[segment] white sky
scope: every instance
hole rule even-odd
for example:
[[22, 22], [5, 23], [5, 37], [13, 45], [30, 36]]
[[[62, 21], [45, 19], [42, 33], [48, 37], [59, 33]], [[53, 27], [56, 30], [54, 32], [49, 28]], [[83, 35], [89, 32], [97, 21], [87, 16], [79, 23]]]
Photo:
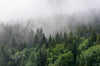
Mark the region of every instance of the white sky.
[[61, 13], [65, 14], [65, 13], [69, 14], [78, 12], [82, 11], [81, 12], [83, 11], [84, 12], [89, 10], [92, 9], [96, 10], [97, 8], [97, 10], [100, 9], [100, 0], [0, 0], [0, 18], [1, 22], [2, 20], [6, 20], [21, 19], [25, 19], [39, 17], [47, 16], [51, 16], [57, 14], [61, 14]]

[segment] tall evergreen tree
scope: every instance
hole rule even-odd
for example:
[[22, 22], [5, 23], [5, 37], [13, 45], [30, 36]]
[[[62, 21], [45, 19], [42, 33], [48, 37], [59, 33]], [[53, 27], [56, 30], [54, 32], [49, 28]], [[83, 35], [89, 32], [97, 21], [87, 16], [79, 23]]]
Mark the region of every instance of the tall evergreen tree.
[[96, 30], [92, 30], [90, 37], [88, 41], [90, 41], [88, 43], [88, 47], [89, 47], [94, 45], [94, 41], [95, 43], [97, 39], [97, 35], [95, 31]]

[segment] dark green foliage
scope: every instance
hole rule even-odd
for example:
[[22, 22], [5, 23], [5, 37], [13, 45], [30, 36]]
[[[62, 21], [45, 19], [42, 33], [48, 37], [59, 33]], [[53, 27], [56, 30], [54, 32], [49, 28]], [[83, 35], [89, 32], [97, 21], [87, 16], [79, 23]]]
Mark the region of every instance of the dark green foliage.
[[96, 44], [100, 44], [100, 34], [99, 34], [96, 41]]
[[82, 51], [82, 53], [80, 55], [80, 66], [100, 66], [100, 45], [95, 46], [91, 47], [86, 50]]
[[22, 51], [25, 47], [26, 49], [26, 42], [21, 42], [18, 47], [19, 51]]
[[95, 41], [96, 43], [97, 37], [96, 32], [93, 30], [91, 33], [90, 38], [88, 40], [88, 47], [95, 45], [94, 44]]
[[57, 33], [55, 37], [55, 43], [58, 44], [60, 43], [60, 36], [58, 32]]
[[65, 44], [66, 46], [68, 42], [68, 38], [66, 32], [64, 34], [63, 41]]
[[54, 63], [55, 66], [73, 66], [74, 65], [75, 66], [73, 63], [74, 60], [73, 55], [70, 51], [66, 53], [65, 53], [58, 57], [58, 58]]

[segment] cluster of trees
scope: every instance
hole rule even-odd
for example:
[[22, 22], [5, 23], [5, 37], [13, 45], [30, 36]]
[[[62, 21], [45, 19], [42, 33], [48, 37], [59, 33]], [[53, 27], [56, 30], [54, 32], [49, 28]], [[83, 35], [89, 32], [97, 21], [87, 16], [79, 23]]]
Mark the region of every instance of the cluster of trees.
[[[14, 36], [9, 35], [12, 37], [5, 36], [5, 38], [1, 39], [0, 40], [0, 66], [100, 66], [100, 34], [99, 29], [100, 31], [100, 25], [97, 27], [98, 24], [94, 25], [94, 23], [92, 26], [88, 26], [88, 27], [84, 25], [82, 26], [78, 26], [78, 28], [71, 32], [67, 34], [68, 33], [57, 32], [55, 36], [50, 35], [48, 38], [44, 34], [42, 29], [37, 29], [36, 33], [33, 32], [33, 30], [30, 30], [28, 34], [25, 31], [22, 33], [21, 31], [20, 34], [15, 32], [16, 34], [14, 35], [12, 33], [10, 28], [7, 32], [7, 33], [11, 34]], [[26, 33], [25, 35], [22, 34], [24, 33]], [[28, 37], [27, 39], [24, 37]]]

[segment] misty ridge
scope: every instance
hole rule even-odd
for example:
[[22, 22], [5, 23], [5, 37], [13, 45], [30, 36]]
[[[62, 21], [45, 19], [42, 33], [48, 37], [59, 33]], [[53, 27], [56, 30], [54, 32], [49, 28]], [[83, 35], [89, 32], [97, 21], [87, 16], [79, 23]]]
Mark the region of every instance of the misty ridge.
[[1, 35], [5, 30], [5, 28], [11, 29], [13, 32], [14, 33], [18, 33], [20, 31], [26, 31], [24, 30], [28, 31], [33, 30], [33, 32], [37, 32], [35, 31], [39, 28], [42, 28], [43, 29], [43, 33], [47, 34], [45, 35], [47, 36], [51, 34], [52, 35], [58, 32], [65, 32], [69, 33], [69, 32], [74, 30], [76, 27], [77, 26], [86, 25], [88, 26], [89, 24], [93, 24], [100, 21], [99, 10], [98, 11], [92, 10], [89, 11], [85, 13], [83, 12], [78, 13], [74, 13], [70, 15], [64, 14], [59, 14], [54, 16], [48, 17], [33, 18], [28, 19], [24, 20], [18, 19], [20, 20], [15, 19], [17, 20], [11, 20], [3, 22], [3, 20], [0, 25], [1, 25], [0, 31]]
[[[71, 31], [75, 33], [76, 30], [77, 32], [77, 28], [80, 27], [84, 26], [89, 27], [93, 27], [94, 24], [100, 24], [100, 18], [99, 13], [100, 15], [99, 11], [92, 11], [94, 10], [90, 11], [86, 13], [76, 13], [75, 15], [75, 13], [71, 15], [63, 14], [65, 15], [59, 14], [61, 15], [56, 15], [51, 17], [43, 18], [32, 19], [24, 20], [12, 20], [8, 21], [5, 23], [1, 22], [0, 27], [0, 41], [4, 41], [5, 42], [10, 43], [9, 40], [10, 42], [13, 38], [17, 39], [15, 40], [19, 42], [26, 41], [27, 43], [30, 39], [33, 40], [34, 40], [34, 36], [36, 32], [39, 32], [39, 30], [44, 33], [47, 38], [50, 36], [48, 35], [52, 35], [52, 37], [55, 37], [57, 33], [62, 33], [63, 35], [65, 31], [68, 35]], [[42, 36], [38, 36], [40, 37], [40, 41]]]

